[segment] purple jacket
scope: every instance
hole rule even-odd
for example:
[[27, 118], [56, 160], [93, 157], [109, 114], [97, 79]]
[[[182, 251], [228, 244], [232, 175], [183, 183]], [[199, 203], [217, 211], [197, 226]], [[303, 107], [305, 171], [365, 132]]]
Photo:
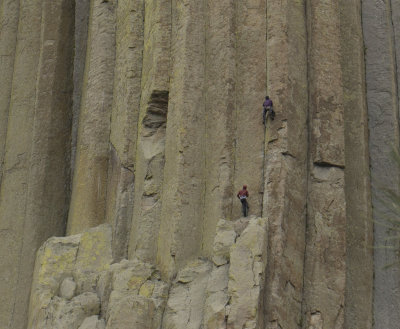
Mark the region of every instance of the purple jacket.
[[263, 104], [264, 109], [265, 108], [274, 106], [273, 105], [273, 103], [271, 99], [266, 99]]

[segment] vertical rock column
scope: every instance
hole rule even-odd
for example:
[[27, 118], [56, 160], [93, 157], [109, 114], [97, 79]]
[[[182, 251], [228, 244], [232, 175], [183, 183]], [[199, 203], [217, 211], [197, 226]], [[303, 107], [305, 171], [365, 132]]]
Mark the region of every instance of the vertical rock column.
[[92, 0], [89, 24], [88, 46], [86, 59], [85, 74], [83, 88], [82, 104], [80, 112], [76, 160], [74, 172], [72, 191], [67, 233], [72, 234], [78, 233], [87, 228], [92, 227], [104, 222], [106, 201], [107, 174], [108, 168], [110, 123], [113, 89], [113, 78], [115, 59], [115, 1]]
[[20, 20], [7, 136], [3, 178], [0, 194], [0, 249], [2, 253], [0, 257], [1, 266], [0, 273], [2, 280], [0, 284], [1, 307], [0, 312], [0, 328], [26, 329], [29, 293], [36, 250], [50, 236], [64, 234], [67, 205], [69, 174], [70, 123], [72, 100], [72, 74], [74, 5], [73, 1], [68, 0], [21, 1]]
[[[374, 220], [381, 221], [386, 216], [392, 217], [384, 203], [385, 196], [381, 186], [399, 192], [399, 167], [394, 163], [391, 153], [392, 148], [399, 146], [399, 130], [398, 84], [395, 49], [391, 8], [390, 1], [381, 1], [367, 0], [362, 2], [362, 16], [365, 50], [367, 95], [369, 124], [369, 147], [371, 167], [371, 172], [373, 215]], [[400, 321], [400, 315], [398, 311], [400, 304], [399, 283], [400, 271], [398, 254], [389, 249], [377, 248], [374, 252], [374, 328], [380, 328], [395, 329]], [[374, 242], [376, 246], [381, 247], [390, 244], [384, 239], [396, 233], [386, 227], [378, 224], [374, 229]], [[387, 269], [383, 267], [394, 263], [395, 265]]]
[[75, 0], [75, 25], [74, 36], [75, 38], [73, 83], [74, 87], [73, 96], [73, 111], [72, 120], [71, 143], [71, 172], [73, 173], [74, 168], [76, 151], [79, 120], [79, 115], [82, 97], [82, 89], [84, 77], [88, 33], [88, 29], [90, 8], [90, 0]]
[[165, 158], [165, 143], [167, 112], [168, 108], [171, 24], [171, 0], [146, 0], [145, 5], [144, 48], [142, 78], [142, 91], [138, 132], [138, 140], [136, 153], [135, 184], [135, 196], [131, 235], [129, 250], [131, 257], [135, 256], [144, 261], [154, 263], [156, 259], [158, 234], [161, 221], [161, 203], [162, 187]]
[[6, 328], [11, 328], [15, 320], [13, 313], [17, 294], [18, 278], [22, 247], [25, 217], [25, 203], [26, 199], [32, 136], [32, 124], [34, 117], [34, 107], [36, 90], [37, 68], [39, 63], [41, 32], [41, 1], [20, 1], [20, 23], [18, 29], [18, 40], [15, 57], [15, 65], [6, 140], [3, 170], [0, 192], [0, 260], [2, 265], [0, 269], [0, 276], [3, 278], [0, 283], [0, 326]]
[[[260, 216], [262, 208], [263, 179], [264, 145], [264, 131], [262, 121], [262, 105], [265, 97], [266, 87], [266, 60], [267, 56], [266, 45], [266, 0], [237, 0], [236, 5], [236, 78], [235, 92], [236, 96], [235, 119], [236, 126], [234, 175], [233, 182], [235, 194], [241, 189], [243, 184], [247, 184], [250, 196], [249, 201], [249, 214]], [[233, 197], [232, 218], [241, 217], [241, 204], [238, 199]]]
[[204, 198], [205, 152], [205, 115], [204, 90], [205, 27], [204, 20], [205, 8], [204, 1], [192, 1], [174, 0], [172, 2], [171, 75], [166, 138], [164, 177], [162, 200], [161, 223], [158, 244], [157, 258], [164, 276], [173, 275], [176, 269], [189, 259], [197, 256], [201, 253], [202, 239]]
[[344, 304], [346, 267], [345, 261], [346, 243], [346, 204], [344, 186], [344, 166], [345, 162], [344, 149], [343, 92], [341, 72], [339, 10], [338, 3], [326, 0], [309, 0], [307, 4], [308, 8], [309, 72], [310, 139], [308, 201], [307, 240], [305, 262], [303, 310], [305, 314], [304, 322], [306, 328], [343, 328], [344, 316], [343, 308]]
[[1, 179], [4, 156], [7, 130], [8, 117], [12, 84], [15, 54], [19, 12], [19, 1], [11, 0], [3, 1], [0, 5], [0, 24], [1, 28], [0, 33], [0, 70], [1, 82], [0, 87], [2, 91], [0, 94], [0, 185], [1, 183]]
[[141, 92], [141, 84], [143, 53], [144, 0], [123, 0], [118, 2], [116, 14], [116, 57], [114, 83], [114, 93], [111, 118], [110, 153], [107, 196], [106, 219], [113, 227], [113, 252], [116, 259], [127, 256], [129, 233], [133, 209], [134, 169], [138, 121]]
[[265, 315], [267, 328], [297, 328], [301, 318], [301, 302], [303, 290], [303, 281], [306, 215], [308, 129], [307, 125], [308, 111], [307, 60], [307, 42], [305, 12], [305, 1], [288, 0], [279, 3], [272, 1], [267, 2], [267, 70], [268, 92], [273, 101], [277, 115], [274, 121], [268, 121], [266, 139], [265, 176], [263, 215], [269, 219], [268, 260], [266, 276], [266, 306]]
[[234, 193], [232, 184], [234, 164], [233, 151], [233, 130], [235, 114], [235, 13], [235, 0], [224, 0], [218, 1], [208, 0], [207, 5], [206, 56], [206, 168], [206, 183], [204, 217], [204, 251], [209, 256], [211, 252], [217, 223], [219, 219], [231, 216], [231, 206]]
[[370, 185], [368, 138], [368, 116], [366, 102], [365, 79], [364, 47], [361, 18], [361, 1], [357, 0], [352, 1], [342, 0], [338, 2], [340, 7], [341, 61], [344, 93], [343, 97], [345, 132], [345, 164], [346, 226], [346, 282], [345, 321], [344, 328], [372, 328], [373, 311], [372, 307], [373, 291], [373, 252], [371, 248], [373, 244], [373, 230]]

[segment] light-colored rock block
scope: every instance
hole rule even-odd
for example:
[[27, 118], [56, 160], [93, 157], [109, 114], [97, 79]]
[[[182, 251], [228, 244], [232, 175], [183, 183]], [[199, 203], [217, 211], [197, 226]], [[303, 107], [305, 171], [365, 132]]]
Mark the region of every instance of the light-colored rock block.
[[213, 254], [212, 259], [215, 265], [219, 266], [225, 264], [229, 262], [230, 252], [230, 248], [235, 241], [237, 234], [234, 229], [235, 222], [223, 220], [220, 220], [217, 225], [216, 229], [216, 233], [214, 241]]
[[237, 328], [255, 329], [261, 327], [263, 323], [263, 309], [261, 309], [265, 279], [265, 273], [267, 257], [267, 220], [262, 218], [253, 218], [242, 234], [231, 248], [228, 289], [229, 301], [229, 311], [227, 321], [228, 328], [236, 329]]
[[72, 297], [74, 297], [76, 290], [76, 284], [72, 277], [66, 277], [62, 282], [60, 286], [60, 294], [59, 292], [60, 297], [61, 297], [68, 300], [72, 299]]
[[103, 319], [99, 319], [98, 316], [94, 315], [95, 316], [88, 317], [86, 318], [78, 329], [105, 329], [105, 324]]
[[200, 328], [203, 321], [203, 308], [206, 296], [206, 289], [212, 265], [208, 262], [199, 260], [189, 264], [178, 273], [177, 278], [171, 288], [163, 319], [163, 328], [176, 329], [195, 329]]
[[99, 314], [101, 300], [96, 293], [96, 285], [101, 272], [109, 269], [112, 262], [111, 251], [111, 226], [103, 225], [80, 234], [62, 238], [51, 238], [41, 247], [37, 254], [31, 294], [28, 329], [60, 328], [78, 328], [86, 317]]

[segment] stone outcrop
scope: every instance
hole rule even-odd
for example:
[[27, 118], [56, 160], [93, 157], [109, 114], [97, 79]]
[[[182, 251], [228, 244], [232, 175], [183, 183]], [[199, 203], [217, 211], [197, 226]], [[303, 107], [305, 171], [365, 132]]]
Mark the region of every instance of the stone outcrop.
[[112, 228], [108, 225], [103, 225], [80, 234], [62, 238], [50, 238], [38, 251], [32, 287], [28, 328], [84, 329], [117, 328], [121, 329], [136, 328], [146, 329], [171, 328], [199, 328], [204, 324], [206, 328], [259, 328], [262, 322], [262, 310], [267, 238], [266, 219], [252, 217], [246, 221], [237, 223], [221, 220], [218, 225], [214, 248], [213, 261], [198, 259], [183, 267], [172, 282], [162, 280], [160, 273], [153, 265], [134, 259], [130, 261], [126, 260], [113, 264], [112, 249]]
[[[48, 328], [152, 328], [367, 329], [395, 328], [400, 321], [397, 309], [400, 305], [398, 253], [382, 247], [399, 248], [392, 229], [372, 223], [390, 217], [382, 187], [398, 192], [399, 170], [391, 158], [392, 145], [399, 145], [399, 84], [400, 6], [397, 1], [355, 0], [203, 0], [2, 0], [0, 7], [0, 329]], [[240, 218], [241, 205], [235, 194], [245, 183], [249, 190], [250, 218]], [[262, 102], [267, 94], [273, 99], [276, 117], [262, 124]]]

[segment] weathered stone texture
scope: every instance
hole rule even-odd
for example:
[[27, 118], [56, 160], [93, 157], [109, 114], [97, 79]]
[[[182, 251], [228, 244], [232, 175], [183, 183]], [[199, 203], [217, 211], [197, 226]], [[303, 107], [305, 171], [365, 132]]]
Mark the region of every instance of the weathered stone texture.
[[307, 62], [305, 7], [305, 1], [285, 1], [280, 3], [276, 2], [267, 2], [267, 68], [268, 94], [272, 98], [277, 116], [274, 121], [268, 120], [265, 143], [263, 214], [269, 218], [268, 261], [266, 276], [266, 298], [264, 314], [267, 328], [297, 328], [301, 318], [301, 304], [303, 289], [303, 269], [305, 242], [306, 203], [307, 197], [307, 170], [308, 136], [307, 131], [308, 107]]
[[104, 222], [106, 203], [107, 173], [108, 169], [111, 109], [112, 105], [114, 67], [115, 63], [115, 1], [92, 0], [89, 24], [88, 46], [86, 58], [85, 73], [83, 88], [82, 102], [79, 119], [78, 141], [70, 207], [68, 222], [68, 234], [78, 233], [87, 228], [95, 226]]
[[169, 283], [162, 280], [154, 265], [134, 259], [112, 264], [112, 228], [108, 225], [102, 225], [79, 234], [61, 238], [50, 238], [38, 251], [32, 287], [28, 329], [68, 329], [115, 329], [138, 328], [142, 329], [179, 328], [185, 329], [263, 328], [263, 295], [267, 249], [267, 219], [252, 217], [245, 221], [235, 222], [222, 220], [218, 223], [217, 234], [214, 244], [214, 262], [200, 258], [192, 261], [178, 271], [175, 279]]
[[204, 253], [208, 255], [212, 254], [213, 242], [217, 223], [220, 218], [226, 218], [231, 216], [231, 207], [234, 191], [232, 183], [234, 162], [233, 153], [233, 131], [235, 116], [235, 28], [235, 1], [231, 0], [216, 1], [208, 0], [206, 9], [207, 25], [206, 35], [205, 82], [206, 150], [205, 149], [206, 162], [205, 166], [206, 172], [204, 217], [203, 226], [204, 235], [203, 240]]
[[345, 317], [344, 328], [372, 328], [373, 318], [372, 302], [373, 298], [373, 252], [371, 248], [373, 244], [373, 229], [369, 169], [368, 134], [368, 119], [365, 84], [365, 70], [361, 16], [361, 0], [351, 1], [340, 0], [341, 62], [344, 92], [343, 97], [345, 132], [345, 167], [346, 225], [346, 286], [344, 315]]
[[130, 256], [134, 256], [148, 262], [155, 262], [157, 254], [157, 242], [161, 219], [162, 187], [165, 157], [165, 143], [167, 114], [168, 110], [171, 25], [171, 2], [167, 0], [160, 1], [150, 0], [145, 2], [144, 51], [143, 55], [142, 90], [136, 153], [136, 166], [134, 211], [132, 221], [132, 228], [129, 249]]
[[[0, 4], [0, 329], [25, 329], [29, 312], [28, 328], [125, 329], [187, 329], [266, 329], [350, 329], [395, 329], [400, 320], [399, 265], [383, 271], [382, 267], [398, 260], [398, 254], [378, 249], [372, 254], [373, 227], [370, 218], [379, 219], [388, 212], [382, 202], [382, 185], [398, 192], [399, 170], [390, 159], [391, 146], [399, 144], [400, 2], [389, 0], [217, 0], [2, 0]], [[250, 218], [239, 218], [241, 206], [235, 195], [244, 183], [249, 189]], [[262, 102], [267, 94], [272, 98], [277, 116], [262, 125]], [[394, 232], [375, 226], [375, 245], [381, 245]], [[38, 253], [31, 287], [34, 252], [51, 235], [64, 235], [66, 224], [68, 237], [48, 239]], [[374, 197], [370, 193], [370, 162]]]
[[[32, 287], [29, 315], [28, 329], [34, 329], [57, 328], [61, 329], [78, 328], [87, 317], [100, 314], [100, 299], [96, 293], [96, 283], [102, 271], [109, 269], [112, 261], [111, 244], [112, 235], [110, 226], [101, 226], [84, 233], [64, 238], [50, 238], [40, 249], [37, 255]], [[77, 286], [68, 292], [66, 279]]]
[[171, 70], [171, 79], [170, 83], [168, 121], [166, 134], [164, 179], [162, 197], [161, 222], [158, 243], [157, 259], [164, 277], [173, 275], [175, 268], [179, 268], [187, 261], [200, 255], [202, 247], [203, 208], [204, 204], [205, 146], [205, 127], [204, 82], [205, 32], [204, 15], [205, 7], [203, 1], [188, 1], [177, 0], [172, 2]]
[[1, 182], [0, 202], [1, 260], [1, 275], [3, 279], [0, 285], [1, 297], [0, 326], [6, 328], [25, 328], [35, 251], [50, 236], [64, 234], [67, 207], [69, 174], [68, 166], [70, 139], [70, 120], [72, 85], [72, 73], [71, 69], [73, 44], [73, 1], [64, 1], [21, 2], [20, 17], [13, 82], [13, 87], [7, 133], [3, 178]]
[[340, 62], [340, 33], [339, 6], [337, 2], [322, 0], [308, 0], [309, 59], [310, 63], [309, 75], [311, 116], [312, 123], [311, 132], [311, 155], [313, 163], [321, 165], [344, 167], [344, 132], [343, 109], [343, 89]]
[[98, 290], [102, 298], [102, 307], [107, 324], [105, 327], [110, 329], [117, 328], [126, 329], [131, 328], [156, 329], [160, 328], [163, 315], [168, 294], [169, 285], [160, 280], [160, 275], [152, 265], [135, 260], [129, 262], [125, 261], [113, 265], [108, 273], [107, 273], [100, 279], [101, 285], [107, 289]]
[[306, 328], [312, 324], [314, 314], [319, 313], [322, 318], [322, 328], [343, 328], [344, 318], [344, 305], [346, 265], [345, 261], [346, 235], [345, 218], [344, 175], [343, 170], [335, 167], [321, 167], [317, 166], [312, 169], [310, 180], [310, 190], [308, 200], [308, 226], [305, 264], [303, 305]]
[[15, 52], [18, 27], [19, 9], [19, 1], [11, 0], [3, 1], [0, 5], [0, 24], [1, 28], [0, 37], [0, 71], [1, 81], [0, 86], [2, 91], [0, 94], [0, 185], [2, 172], [8, 121], [8, 117], [11, 94], [12, 83], [14, 67]]
[[[379, 221], [389, 213], [382, 201], [385, 197], [382, 192], [382, 186], [398, 192], [399, 182], [399, 169], [393, 161], [391, 154], [392, 147], [399, 145], [399, 129], [398, 125], [399, 109], [396, 61], [395, 55], [396, 51], [395, 38], [393, 32], [393, 23], [390, 3], [395, 3], [395, 1], [377, 1], [370, 0], [362, 2], [362, 17], [365, 48], [367, 96], [369, 124], [369, 148], [371, 167], [373, 214], [374, 219]], [[400, 295], [394, 292], [399, 288], [400, 267], [396, 265], [383, 271], [385, 266], [399, 261], [398, 254], [386, 249], [378, 249], [374, 250], [374, 329], [385, 328], [394, 329], [400, 321], [400, 314], [396, 311], [400, 306]], [[387, 244], [384, 239], [394, 233], [380, 225], [375, 225], [374, 230], [375, 246], [382, 246]]]
[[[249, 214], [260, 216], [262, 205], [263, 179], [262, 174], [264, 155], [264, 133], [262, 121], [262, 104], [265, 96], [266, 84], [266, 61], [267, 55], [266, 32], [266, 0], [237, 0], [236, 5], [235, 17], [236, 33], [236, 41], [235, 108], [234, 118], [235, 126], [235, 132], [234, 169], [233, 178], [235, 193], [246, 183], [250, 192], [249, 205]], [[241, 205], [237, 198], [233, 198], [232, 209], [232, 217], [236, 218], [241, 212]]]
[[211, 268], [210, 262], [196, 261], [189, 264], [178, 273], [176, 282], [171, 289], [163, 320], [163, 327], [170, 329], [196, 329], [201, 327], [203, 316], [203, 307], [206, 296], [205, 294]]
[[2, 279], [0, 283], [0, 303], [1, 307], [0, 318], [0, 324], [6, 328], [14, 321], [14, 307], [17, 291], [19, 268], [21, 257], [21, 247], [23, 242], [25, 211], [26, 186], [29, 168], [30, 149], [32, 137], [32, 123], [34, 119], [34, 113], [32, 109], [34, 103], [36, 88], [37, 69], [39, 62], [40, 51], [41, 5], [40, 1], [23, 1], [20, 6], [20, 20], [15, 60], [15, 66], [13, 78], [13, 90], [11, 98], [7, 131], [5, 155], [3, 161], [3, 172], [0, 190], [0, 227], [1, 237], [0, 241], [1, 259], [0, 275]]
[[229, 300], [229, 309], [227, 319], [227, 328], [232, 329], [238, 329], [242, 328], [251, 329], [264, 328], [263, 299], [265, 276], [265, 269], [267, 261], [267, 220], [262, 218], [252, 218], [246, 228], [231, 248], [230, 253], [230, 260], [228, 290]]
[[309, 78], [310, 114], [309, 118], [310, 132], [309, 177], [307, 211], [307, 241], [305, 261], [303, 307], [305, 328], [311, 327], [316, 313], [320, 314], [323, 328], [343, 328], [344, 320], [346, 262], [346, 210], [344, 172], [345, 158], [344, 147], [343, 88], [340, 57], [340, 19], [338, 3], [324, 0], [309, 0], [308, 9]]
[[90, 7], [90, 0], [75, 0], [75, 24], [74, 37], [75, 41], [74, 50], [73, 89], [72, 129], [71, 130], [71, 173], [73, 174], [76, 154], [78, 130], [79, 124], [79, 115], [81, 106], [82, 94], [82, 89], [84, 81], [84, 77], [87, 45], [88, 31]]
[[106, 219], [113, 227], [114, 236], [113, 243], [113, 250], [117, 259], [127, 257], [129, 238], [133, 208], [133, 203], [135, 176], [134, 172], [135, 166], [135, 154], [137, 134], [137, 129], [141, 92], [141, 74], [143, 58], [143, 39], [144, 1], [119, 1], [117, 5], [116, 14], [116, 58], [114, 76], [114, 89], [111, 119], [110, 148], [110, 157], [108, 175]]
[[104, 320], [100, 319], [97, 318], [99, 317], [95, 315], [86, 318], [78, 329], [105, 329], [105, 325]]

